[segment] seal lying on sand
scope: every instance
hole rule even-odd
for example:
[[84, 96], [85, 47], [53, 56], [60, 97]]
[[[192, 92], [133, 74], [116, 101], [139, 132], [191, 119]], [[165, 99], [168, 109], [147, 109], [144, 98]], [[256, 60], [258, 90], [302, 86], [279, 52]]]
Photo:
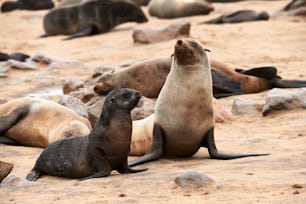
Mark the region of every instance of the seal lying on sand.
[[[306, 87], [306, 80], [285, 80], [277, 75], [277, 68], [269, 66], [263, 67], [257, 67], [245, 70], [243, 69], [237, 69], [234, 65], [216, 60], [211, 60], [210, 63], [212, 68], [213, 92], [214, 97], [218, 98], [240, 94], [255, 93], [277, 87], [280, 88], [297, 88]], [[151, 98], [156, 98], [165, 82], [167, 76], [170, 70], [172, 58], [170, 57], [159, 57], [141, 61], [124, 68], [113, 71], [105, 72], [97, 81], [93, 91], [99, 95], [105, 95], [112, 90], [119, 88], [130, 88], [141, 91], [142, 95]]]
[[159, 18], [173, 18], [190, 16], [197, 15], [202, 15], [207, 14], [214, 10], [214, 7], [210, 3], [203, 0], [151, 0], [148, 6], [149, 8], [149, 14], [153, 16], [155, 16]]
[[129, 167], [150, 161], [155, 160], [163, 156], [182, 157], [188, 157], [194, 155], [200, 147], [207, 147], [211, 158], [216, 159], [232, 159], [253, 156], [263, 156], [269, 154], [223, 154], [219, 153], [215, 145], [214, 136], [214, 115], [212, 97], [212, 84], [210, 63], [205, 49], [201, 43], [192, 39], [187, 38], [182, 40], [178, 40], [175, 46], [175, 50], [171, 68], [164, 85], [158, 97], [154, 112], [153, 137], [152, 144], [150, 150], [142, 157], [129, 163]]
[[81, 180], [108, 176], [112, 170], [116, 170], [120, 173], [137, 173], [148, 169], [134, 170], [129, 168], [127, 164], [127, 158], [130, 148], [132, 128], [132, 123], [130, 111], [136, 106], [141, 96], [140, 92], [129, 89], [118, 89], [109, 93], [105, 100], [100, 118], [91, 132], [88, 136], [61, 140], [51, 144], [44, 150], [37, 160], [35, 165], [26, 178], [31, 181], [37, 180], [40, 176], [45, 174], [49, 175], [76, 178], [81, 178]]
[[47, 100], [39, 98], [24, 97], [22, 98], [15, 99], [0, 105], [0, 137], [0, 142], [8, 143], [9, 142], [27, 146], [40, 147], [45, 147], [55, 141], [69, 137], [83, 136], [88, 134], [91, 129], [91, 124], [85, 117], [81, 117], [73, 111], [57, 103]]
[[149, 21], [138, 5], [126, 1], [110, 0], [93, 0], [77, 5], [68, 7], [64, 7], [52, 10], [44, 16], [43, 25], [46, 34], [40, 37], [56, 35], [71, 35], [67, 39], [92, 35], [102, 33], [108, 32], [116, 26], [123, 23], [128, 22], [134, 22], [141, 23]]
[[219, 17], [209, 20], [203, 23], [210, 24], [214, 24], [233, 23], [238, 23], [252, 21], [267, 20], [269, 19], [269, 15], [267, 12], [263, 11], [259, 12], [252, 10], [239, 10], [228, 14], [222, 15]]
[[54, 2], [53, 4], [52, 0], [18, 0], [15, 2], [11, 1], [7, 1], [2, 4], [1, 7], [1, 12], [8, 12], [19, 9], [22, 10], [37, 10], [50, 9], [54, 7]]

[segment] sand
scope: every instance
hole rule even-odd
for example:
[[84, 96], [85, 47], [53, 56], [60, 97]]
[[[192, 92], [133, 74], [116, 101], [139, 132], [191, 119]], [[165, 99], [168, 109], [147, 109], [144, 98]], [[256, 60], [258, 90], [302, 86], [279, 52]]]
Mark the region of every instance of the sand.
[[[67, 179], [45, 176], [38, 180], [38, 184], [24, 187], [10, 186], [0, 186], [0, 203], [151, 203], [294, 203], [306, 203], [306, 110], [280, 111], [263, 118], [259, 111], [250, 116], [246, 115], [236, 116], [233, 121], [215, 124], [215, 136], [218, 149], [223, 152], [238, 152], [272, 153], [270, 156], [245, 158], [226, 161], [209, 159], [207, 149], [202, 148], [194, 157], [183, 159], [165, 159], [142, 165], [149, 168], [147, 172], [135, 174], [123, 175], [113, 171], [110, 177], [89, 180], [79, 183], [74, 179]], [[87, 79], [96, 67], [102, 65], [116, 65], [124, 61], [144, 59], [154, 57], [171, 55], [177, 39], [153, 44], [134, 44], [132, 38], [133, 27], [142, 25], [134, 23], [126, 23], [106, 34], [66, 41], [61, 40], [66, 36], [58, 36], [40, 39], [36, 37], [43, 34], [42, 19], [46, 11], [16, 11], [9, 13], [1, 13], [0, 50], [7, 53], [23, 52], [32, 56], [41, 50], [51, 56], [74, 61], [60, 66], [49, 67], [43, 64], [33, 71], [9, 70], [7, 78], [0, 78], [0, 98], [13, 99], [39, 92], [40, 96], [57, 95], [65, 80]], [[306, 19], [279, 14], [279, 10], [290, 1], [281, 0], [277, 1], [249, 1], [215, 5], [216, 11], [206, 16], [187, 17], [191, 24], [191, 37], [199, 40], [212, 51], [209, 57], [243, 67], [252, 67], [264, 65], [276, 66], [281, 77], [288, 79], [306, 80]], [[42, 149], [37, 148], [0, 145], [0, 159], [15, 165], [11, 175], [25, 177], [33, 166]], [[271, 16], [269, 21], [243, 23], [232, 25], [199, 25], [199, 23], [217, 16], [224, 12], [246, 8], [268, 11]], [[208, 192], [203, 189], [182, 189], [173, 182], [177, 176], [187, 171], [196, 171], [207, 175], [216, 181], [218, 189]], [[234, 99], [238, 97], [253, 100], [263, 105], [267, 92], [219, 99], [221, 103], [230, 111]], [[150, 17], [149, 25], [163, 25], [171, 21]], [[301, 188], [293, 188], [293, 184], [298, 184]]]

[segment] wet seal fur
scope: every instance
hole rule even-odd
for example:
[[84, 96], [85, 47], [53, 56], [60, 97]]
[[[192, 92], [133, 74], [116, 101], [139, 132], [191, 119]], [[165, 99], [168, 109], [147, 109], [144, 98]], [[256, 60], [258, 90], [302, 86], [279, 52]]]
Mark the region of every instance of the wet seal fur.
[[88, 136], [61, 140], [51, 144], [44, 150], [37, 160], [35, 165], [26, 178], [31, 181], [35, 181], [42, 175], [46, 174], [56, 176], [76, 178], [81, 178], [81, 180], [108, 176], [112, 170], [116, 170], [120, 173], [134, 173], [148, 170], [146, 169], [134, 170], [129, 168], [127, 164], [127, 159], [130, 148], [132, 128], [131, 111], [137, 104], [141, 96], [140, 92], [129, 89], [118, 89], [109, 93], [105, 100], [100, 118], [91, 132]]
[[64, 7], [52, 10], [44, 16], [43, 25], [46, 34], [41, 36], [42, 37], [57, 35], [69, 35], [71, 36], [65, 39], [69, 39], [104, 33], [108, 32], [116, 26], [123, 23], [128, 22], [132, 22], [143, 23], [148, 21], [145, 15], [139, 6], [133, 3], [125, 1], [115, 0], [93, 0], [81, 4], [72, 6]]
[[5, 1], [1, 6], [1, 12], [8, 12], [13, 11], [18, 9], [23, 10], [37, 10], [50, 9], [54, 7], [54, 2], [53, 4], [52, 0], [17, 0], [16, 2], [10, 1]]
[[80, 116], [70, 109], [59, 104], [48, 100], [39, 98], [24, 97], [12, 100], [0, 105], [0, 142], [10, 144], [16, 144], [37, 147], [45, 147], [55, 141], [69, 137], [83, 136], [89, 134], [91, 130], [91, 125], [88, 119]]
[[152, 143], [150, 150], [142, 157], [133, 161], [129, 162], [129, 166], [133, 166], [158, 159], [163, 156], [172, 157], [188, 157], [194, 155], [200, 147], [207, 147], [211, 158], [214, 159], [232, 159], [253, 156], [263, 156], [269, 154], [225, 154], [219, 153], [215, 145], [214, 134], [214, 116], [212, 94], [212, 83], [210, 63], [205, 49], [201, 43], [193, 39], [187, 38], [182, 40], [178, 40], [175, 46], [175, 50], [171, 68], [164, 85], [158, 97], [154, 112], [153, 136]]

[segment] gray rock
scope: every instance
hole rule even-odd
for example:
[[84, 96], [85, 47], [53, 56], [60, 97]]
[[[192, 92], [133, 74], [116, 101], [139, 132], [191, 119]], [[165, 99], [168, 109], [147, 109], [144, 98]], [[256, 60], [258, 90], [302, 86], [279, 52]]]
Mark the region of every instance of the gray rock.
[[262, 112], [263, 116], [265, 116], [273, 112], [273, 111], [282, 110], [291, 110], [301, 108], [306, 109], [306, 88], [303, 88], [297, 89], [293, 91], [284, 90], [279, 88], [275, 88], [268, 92], [266, 99], [266, 102], [263, 108]]
[[262, 106], [259, 104], [253, 101], [241, 98], [235, 98], [232, 107], [232, 113], [235, 115], [244, 115], [253, 116], [257, 111], [261, 110]]
[[189, 171], [191, 172], [186, 172], [182, 174], [175, 179], [175, 183], [179, 186], [183, 188], [202, 188], [209, 191], [216, 190], [217, 188], [216, 182], [212, 179], [206, 175], [202, 173], [200, 173], [193, 171]]
[[73, 91], [76, 91], [81, 88], [84, 88], [84, 82], [80, 80], [67, 80], [64, 82], [63, 89], [63, 93], [66, 94], [67, 94]]
[[75, 97], [68, 95], [62, 95], [58, 103], [72, 110], [78, 114], [79, 115], [83, 117], [89, 118], [89, 116], [87, 110], [87, 106], [79, 99]]

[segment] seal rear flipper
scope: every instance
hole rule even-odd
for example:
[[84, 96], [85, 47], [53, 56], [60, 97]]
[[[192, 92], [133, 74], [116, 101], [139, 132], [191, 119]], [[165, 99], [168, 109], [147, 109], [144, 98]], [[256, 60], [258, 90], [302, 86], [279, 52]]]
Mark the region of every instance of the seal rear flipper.
[[24, 107], [19, 107], [16, 109], [12, 111], [12, 112], [5, 116], [1, 116], [0, 119], [0, 133], [6, 132], [9, 129], [13, 126], [26, 115], [29, 109], [29, 107], [27, 106], [22, 106]]
[[162, 156], [163, 152], [163, 142], [164, 134], [163, 130], [159, 125], [155, 124], [154, 123], [153, 132], [153, 139], [152, 144], [149, 151], [143, 156], [138, 159], [135, 160], [128, 163], [128, 166], [134, 166], [145, 163], [147, 162], [156, 160]]
[[219, 153], [215, 145], [214, 134], [214, 128], [213, 128], [209, 130], [205, 136], [203, 141], [202, 144], [203, 147], [207, 147], [210, 155], [212, 159], [228, 160], [233, 159], [245, 157], [258, 156], [262, 156], [271, 155], [269, 154], [225, 154]]
[[299, 88], [306, 87], [306, 81], [304, 80], [284, 80], [280, 78], [275, 78], [271, 80], [270, 79], [270, 83], [273, 87], [282, 88]]
[[64, 40], [68, 40], [76, 38], [88, 36], [93, 35], [98, 33], [97, 30], [96, 26], [92, 25], [88, 25], [84, 27], [77, 32], [73, 34], [68, 37], [63, 39]]
[[240, 84], [224, 73], [216, 70], [212, 68], [211, 72], [213, 81], [213, 94], [215, 98], [219, 98], [231, 96], [236, 95], [244, 94], [247, 93], [240, 88]]
[[246, 70], [239, 69], [235, 69], [235, 71], [242, 74], [249, 75], [261, 78], [264, 78], [269, 80], [277, 77], [277, 69], [275, 67], [271, 66], [264, 66], [262, 67], [257, 67]]
[[147, 171], [148, 169], [149, 168], [137, 169], [132, 169], [128, 167], [127, 161], [125, 161], [120, 168], [117, 169], [118, 172], [122, 174], [131, 173], [136, 173], [144, 171]]

